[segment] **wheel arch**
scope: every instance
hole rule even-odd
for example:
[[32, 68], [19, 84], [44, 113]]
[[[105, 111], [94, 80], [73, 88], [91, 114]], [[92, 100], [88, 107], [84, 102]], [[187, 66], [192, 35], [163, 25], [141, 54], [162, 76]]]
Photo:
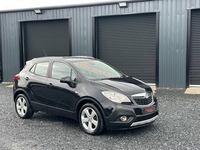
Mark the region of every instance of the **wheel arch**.
[[85, 97], [81, 99], [80, 99], [76, 106], [76, 120], [79, 121], [79, 115], [78, 117], [79, 113], [79, 112], [82, 106], [87, 103], [90, 103], [96, 106], [100, 113], [101, 113], [103, 121], [105, 122], [104, 115], [105, 117], [105, 114], [101, 105], [96, 99], [89, 97]]
[[21, 89], [16, 90], [14, 94], [13, 100], [15, 101], [16, 97], [20, 94], [24, 94], [28, 99], [28, 100], [30, 104], [30, 98], [25, 90], [20, 88]]

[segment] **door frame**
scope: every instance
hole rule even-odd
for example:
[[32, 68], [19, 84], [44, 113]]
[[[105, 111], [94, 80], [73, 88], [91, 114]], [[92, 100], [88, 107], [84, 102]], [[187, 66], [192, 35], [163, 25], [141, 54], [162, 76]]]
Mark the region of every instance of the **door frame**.
[[2, 61], [3, 63], [2, 58], [3, 60], [2, 53], [2, 36], [1, 23], [1, 14], [0, 17], [0, 82], [4, 81], [3, 80], [3, 66]]
[[190, 54], [191, 50], [191, 32], [192, 16], [191, 17], [192, 13], [192, 10], [200, 10], [200, 8], [197, 8], [193, 9], [188, 9], [187, 12], [187, 35], [186, 50], [186, 56], [187, 54], [186, 59], [186, 88], [193, 87], [195, 86], [200, 87], [200, 85], [191, 85], [190, 82], [190, 64], [191, 58], [190, 56], [191, 52]]

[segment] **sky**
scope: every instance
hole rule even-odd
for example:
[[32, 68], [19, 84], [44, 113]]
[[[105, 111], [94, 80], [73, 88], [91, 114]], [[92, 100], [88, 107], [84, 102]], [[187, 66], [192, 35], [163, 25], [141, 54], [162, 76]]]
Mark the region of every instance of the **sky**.
[[32, 8], [45, 7], [54, 6], [54, 7], [58, 6], [73, 5], [81, 4], [94, 3], [103, 2], [107, 2], [116, 1], [114, 0], [0, 0], [0, 11], [4, 10], [8, 10], [23, 9]]

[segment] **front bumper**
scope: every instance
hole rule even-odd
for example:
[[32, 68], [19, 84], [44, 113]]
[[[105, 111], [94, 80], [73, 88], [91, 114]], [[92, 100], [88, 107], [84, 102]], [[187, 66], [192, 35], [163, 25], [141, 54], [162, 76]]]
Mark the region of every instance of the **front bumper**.
[[[158, 116], [158, 107], [157, 103], [152, 103], [154, 104], [142, 106], [138, 105], [136, 106], [132, 105], [128, 105], [116, 104], [116, 106], [110, 116], [104, 118], [107, 130], [115, 130], [128, 129], [135, 128], [148, 125], [154, 122]], [[151, 112], [144, 112], [144, 109], [152, 106], [156, 107], [154, 108], [156, 109]], [[127, 120], [125, 121], [121, 121], [120, 118], [122, 116], [126, 116], [127, 118]]]

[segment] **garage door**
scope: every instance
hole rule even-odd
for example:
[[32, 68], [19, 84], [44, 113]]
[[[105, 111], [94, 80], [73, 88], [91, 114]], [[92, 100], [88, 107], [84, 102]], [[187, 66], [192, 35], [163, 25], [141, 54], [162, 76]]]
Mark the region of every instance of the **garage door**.
[[[2, 72], [3, 74], [2, 69], [2, 60], [0, 60], [0, 83], [2, 80]], [[1, 54], [0, 53], [0, 58], [2, 58]], [[1, 52], [1, 51], [0, 50], [0, 52]]]
[[[2, 80], [2, 73], [3, 75], [2, 68], [2, 49], [1, 40], [0, 42], [0, 83]], [[1, 24], [0, 26], [0, 41], [1, 39]]]
[[200, 10], [192, 10], [191, 13], [191, 30], [190, 47], [190, 69], [189, 73], [190, 79], [190, 85], [200, 85]]
[[156, 83], [156, 13], [147, 13], [149, 14], [126, 15], [120, 16], [116, 16], [102, 17], [96, 18], [96, 25], [97, 31], [96, 35], [97, 41], [97, 57], [109, 63], [122, 71], [126, 74], [133, 76], [142, 80], [148, 83]]
[[37, 21], [25, 22], [22, 24], [23, 42], [24, 47], [23, 50], [23, 54], [25, 61], [31, 59], [35, 57], [48, 56], [65, 56], [70, 55], [69, 31], [69, 27], [68, 20], [50, 20], [48, 21]]

